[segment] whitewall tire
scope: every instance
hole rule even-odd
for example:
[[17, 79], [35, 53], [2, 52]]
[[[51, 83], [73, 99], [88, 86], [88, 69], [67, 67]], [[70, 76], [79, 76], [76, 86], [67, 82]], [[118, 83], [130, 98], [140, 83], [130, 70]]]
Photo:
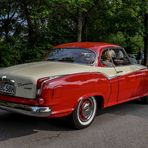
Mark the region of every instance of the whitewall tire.
[[97, 109], [97, 103], [95, 98], [94, 97], [90, 97], [88, 98], [87, 98], [80, 100], [76, 108], [72, 114], [72, 121], [74, 128], [79, 129], [85, 128], [86, 127], [90, 125], [93, 121], [95, 117]]

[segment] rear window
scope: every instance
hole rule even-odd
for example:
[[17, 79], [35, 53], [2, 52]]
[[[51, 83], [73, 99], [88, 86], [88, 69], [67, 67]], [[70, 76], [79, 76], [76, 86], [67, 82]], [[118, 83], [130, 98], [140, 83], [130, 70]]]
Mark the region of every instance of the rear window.
[[48, 55], [47, 61], [59, 61], [64, 62], [77, 63], [90, 65], [94, 63], [96, 59], [96, 54], [92, 51], [88, 49], [78, 48], [58, 48], [50, 50], [49, 54]]

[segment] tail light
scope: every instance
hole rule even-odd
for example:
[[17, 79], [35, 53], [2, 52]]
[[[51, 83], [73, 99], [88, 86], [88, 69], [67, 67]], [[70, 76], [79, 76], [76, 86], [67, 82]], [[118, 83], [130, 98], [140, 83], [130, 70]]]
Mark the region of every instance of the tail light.
[[44, 77], [46, 78], [42, 78], [37, 81], [37, 96], [40, 96], [41, 94], [42, 89], [45, 82], [46, 81], [50, 78], [48, 77]]
[[39, 104], [41, 105], [45, 103], [45, 100], [43, 98], [39, 98], [38, 101]]
[[50, 76], [52, 77], [48, 77], [42, 78], [37, 80], [37, 90], [36, 94], [38, 101], [39, 104], [41, 105], [45, 103], [45, 100], [44, 100], [49, 94], [53, 94], [48, 92], [51, 90], [49, 89], [43, 92], [45, 93], [43, 95], [42, 92], [45, 82], [59, 77], [61, 76]]

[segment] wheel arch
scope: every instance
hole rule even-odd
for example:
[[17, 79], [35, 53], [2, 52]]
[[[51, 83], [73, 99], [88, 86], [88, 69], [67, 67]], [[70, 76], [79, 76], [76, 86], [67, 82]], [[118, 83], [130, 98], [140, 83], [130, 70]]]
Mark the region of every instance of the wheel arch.
[[96, 99], [97, 105], [97, 109], [99, 110], [104, 108], [104, 96], [102, 95], [97, 95], [93, 94], [95, 95], [91, 94], [93, 95], [82, 96], [84, 97], [79, 98], [77, 103], [74, 108], [76, 108], [77, 105], [79, 101], [85, 98], [94, 97]]
[[104, 108], [104, 97], [100, 95], [94, 96], [95, 100], [96, 98], [97, 106], [98, 111], [99, 110]]

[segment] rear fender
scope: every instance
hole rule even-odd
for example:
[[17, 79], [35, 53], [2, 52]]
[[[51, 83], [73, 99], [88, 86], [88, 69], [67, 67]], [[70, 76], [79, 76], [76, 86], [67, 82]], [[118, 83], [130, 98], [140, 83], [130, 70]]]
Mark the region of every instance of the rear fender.
[[107, 103], [110, 92], [110, 83], [109, 81], [103, 74], [99, 73], [92, 73], [86, 72], [88, 73], [82, 73], [67, 75], [57, 79], [50, 81], [49, 89], [53, 88], [52, 93], [50, 96], [52, 96], [50, 99], [46, 98], [46, 105], [51, 106], [53, 111], [55, 112], [55, 115], [58, 111], [60, 117], [61, 115], [62, 117], [62, 112], [63, 112], [65, 116], [65, 112], [67, 112], [67, 114], [71, 113], [77, 105], [77, 104], [81, 99], [86, 98], [93, 96], [102, 96], [104, 99], [104, 103]]

